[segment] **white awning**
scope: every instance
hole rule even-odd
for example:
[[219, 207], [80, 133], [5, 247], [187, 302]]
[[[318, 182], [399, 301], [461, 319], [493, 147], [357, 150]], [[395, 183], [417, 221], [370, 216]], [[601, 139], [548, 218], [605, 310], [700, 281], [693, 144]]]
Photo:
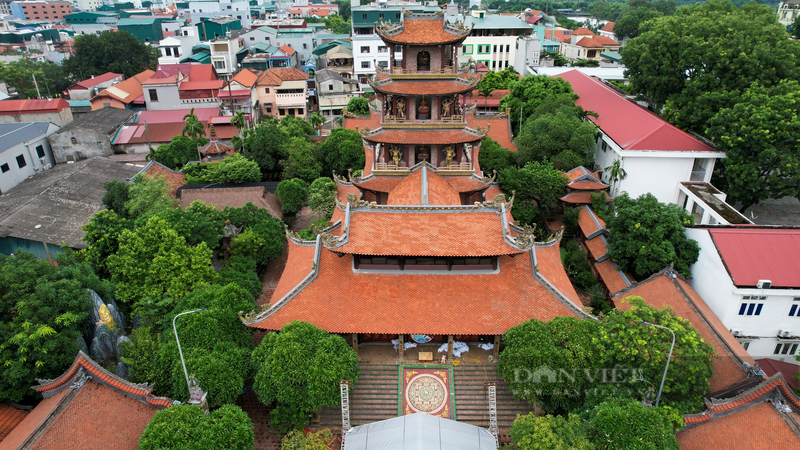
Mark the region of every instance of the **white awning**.
[[488, 430], [477, 426], [451, 420], [436, 417], [422, 413], [417, 413], [355, 427], [346, 435], [344, 450], [497, 450], [496, 440]]

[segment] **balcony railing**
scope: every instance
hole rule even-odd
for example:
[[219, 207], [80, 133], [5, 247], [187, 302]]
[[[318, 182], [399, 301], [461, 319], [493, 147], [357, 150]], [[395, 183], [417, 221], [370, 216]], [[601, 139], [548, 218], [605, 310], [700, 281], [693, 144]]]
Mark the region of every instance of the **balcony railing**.
[[462, 115], [453, 115], [447, 118], [431, 119], [413, 119], [400, 118], [390, 115], [388, 115], [383, 117], [382, 126], [387, 129], [396, 128], [460, 128], [466, 126], [465, 117]]
[[[444, 176], [453, 175], [467, 175], [473, 172], [472, 164], [469, 162], [454, 163], [449, 166], [445, 166], [443, 162], [436, 170], [437, 173]], [[373, 171], [377, 175], [379, 175], [383, 172], [406, 173], [410, 171], [409, 167], [406, 166], [404, 162], [399, 166], [392, 163], [384, 163], [376, 162]]]
[[376, 67], [376, 71], [384, 74], [403, 75], [417, 75], [421, 74], [430, 75], [456, 75], [466, 72], [455, 66], [445, 66], [440, 69], [424, 71], [413, 70], [395, 66], [396, 67]]
[[306, 106], [306, 93], [287, 93], [285, 94], [275, 94], [276, 99], [276, 103], [278, 107], [287, 107]]
[[219, 98], [191, 98], [187, 99], [181, 99], [181, 103], [184, 104], [189, 104], [212, 103], [219, 103]]

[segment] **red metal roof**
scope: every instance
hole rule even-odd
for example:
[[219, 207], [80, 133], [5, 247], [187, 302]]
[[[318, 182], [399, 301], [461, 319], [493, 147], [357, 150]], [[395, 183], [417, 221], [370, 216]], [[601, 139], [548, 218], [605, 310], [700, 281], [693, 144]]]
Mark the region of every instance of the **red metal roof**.
[[[158, 123], [184, 123], [183, 117], [191, 112], [191, 109], [181, 109], [177, 110], [147, 111], [140, 112], [136, 123], [142, 124], [146, 121], [148, 125]], [[194, 115], [202, 122], [206, 122], [212, 118], [220, 115], [218, 108], [194, 108]]]
[[69, 87], [69, 90], [88, 89], [101, 83], [112, 80], [119, 77], [123, 77], [123, 75], [109, 72], [102, 75], [97, 76], [86, 80], [81, 81]]
[[796, 378], [800, 373], [800, 365], [768, 358], [761, 359], [756, 359], [755, 362], [759, 363], [760, 367], [769, 378], [777, 373], [781, 373], [787, 384], [796, 392], [799, 387], [800, 389], [800, 381]]
[[61, 97], [56, 99], [42, 99], [20, 100], [6, 100], [0, 101], [0, 115], [21, 114], [55, 112], [59, 112], [65, 109], [69, 108], [69, 104]]
[[217, 81], [217, 75], [214, 68], [212, 64], [191, 64], [189, 70], [189, 80], [193, 82], [204, 81]]
[[773, 287], [790, 288], [800, 288], [800, 229], [769, 229], [747, 228], [710, 229], [710, 233], [720, 255], [735, 285], [739, 287], [755, 287], [759, 280], [770, 280]]
[[224, 84], [224, 82], [220, 80], [211, 80], [209, 81], [185, 81], [181, 83], [179, 89], [180, 91], [201, 90], [217, 90], [221, 89]]
[[624, 98], [601, 81], [573, 69], [557, 76], [569, 81], [579, 98], [576, 103], [584, 109], [599, 113], [599, 118], [588, 117], [596, 124], [615, 142], [625, 150], [686, 151], [716, 152], [716, 150], [667, 122], [648, 110]]

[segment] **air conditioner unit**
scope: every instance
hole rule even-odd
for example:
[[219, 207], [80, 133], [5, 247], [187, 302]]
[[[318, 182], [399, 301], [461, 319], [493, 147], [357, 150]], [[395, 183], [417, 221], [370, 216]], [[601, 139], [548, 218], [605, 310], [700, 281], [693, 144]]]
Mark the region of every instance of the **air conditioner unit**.
[[740, 329], [730, 329], [731, 332], [734, 337], [738, 337], [742, 336], [742, 330]]
[[787, 338], [792, 336], [792, 330], [786, 329], [780, 329], [778, 333], [778, 337], [781, 338]]
[[758, 280], [757, 284], [757, 288], [762, 289], [770, 289], [771, 287], [771, 280]]

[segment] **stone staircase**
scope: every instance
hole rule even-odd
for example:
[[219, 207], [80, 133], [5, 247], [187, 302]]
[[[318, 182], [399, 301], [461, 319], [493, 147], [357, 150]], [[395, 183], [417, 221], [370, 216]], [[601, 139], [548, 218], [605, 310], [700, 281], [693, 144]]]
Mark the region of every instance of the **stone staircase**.
[[[454, 385], [457, 420], [463, 422], [487, 428], [489, 424], [488, 393], [485, 382], [495, 382], [497, 386], [498, 425], [501, 430], [510, 428], [517, 414], [526, 414], [533, 411], [533, 406], [525, 402], [515, 401], [505, 382], [497, 375], [495, 365], [461, 365], [454, 368]], [[398, 413], [398, 365], [360, 364], [361, 375], [357, 383], [350, 390], [350, 411], [351, 425], [355, 426], [396, 417]], [[319, 427], [341, 427], [341, 407], [323, 409], [319, 417]]]

